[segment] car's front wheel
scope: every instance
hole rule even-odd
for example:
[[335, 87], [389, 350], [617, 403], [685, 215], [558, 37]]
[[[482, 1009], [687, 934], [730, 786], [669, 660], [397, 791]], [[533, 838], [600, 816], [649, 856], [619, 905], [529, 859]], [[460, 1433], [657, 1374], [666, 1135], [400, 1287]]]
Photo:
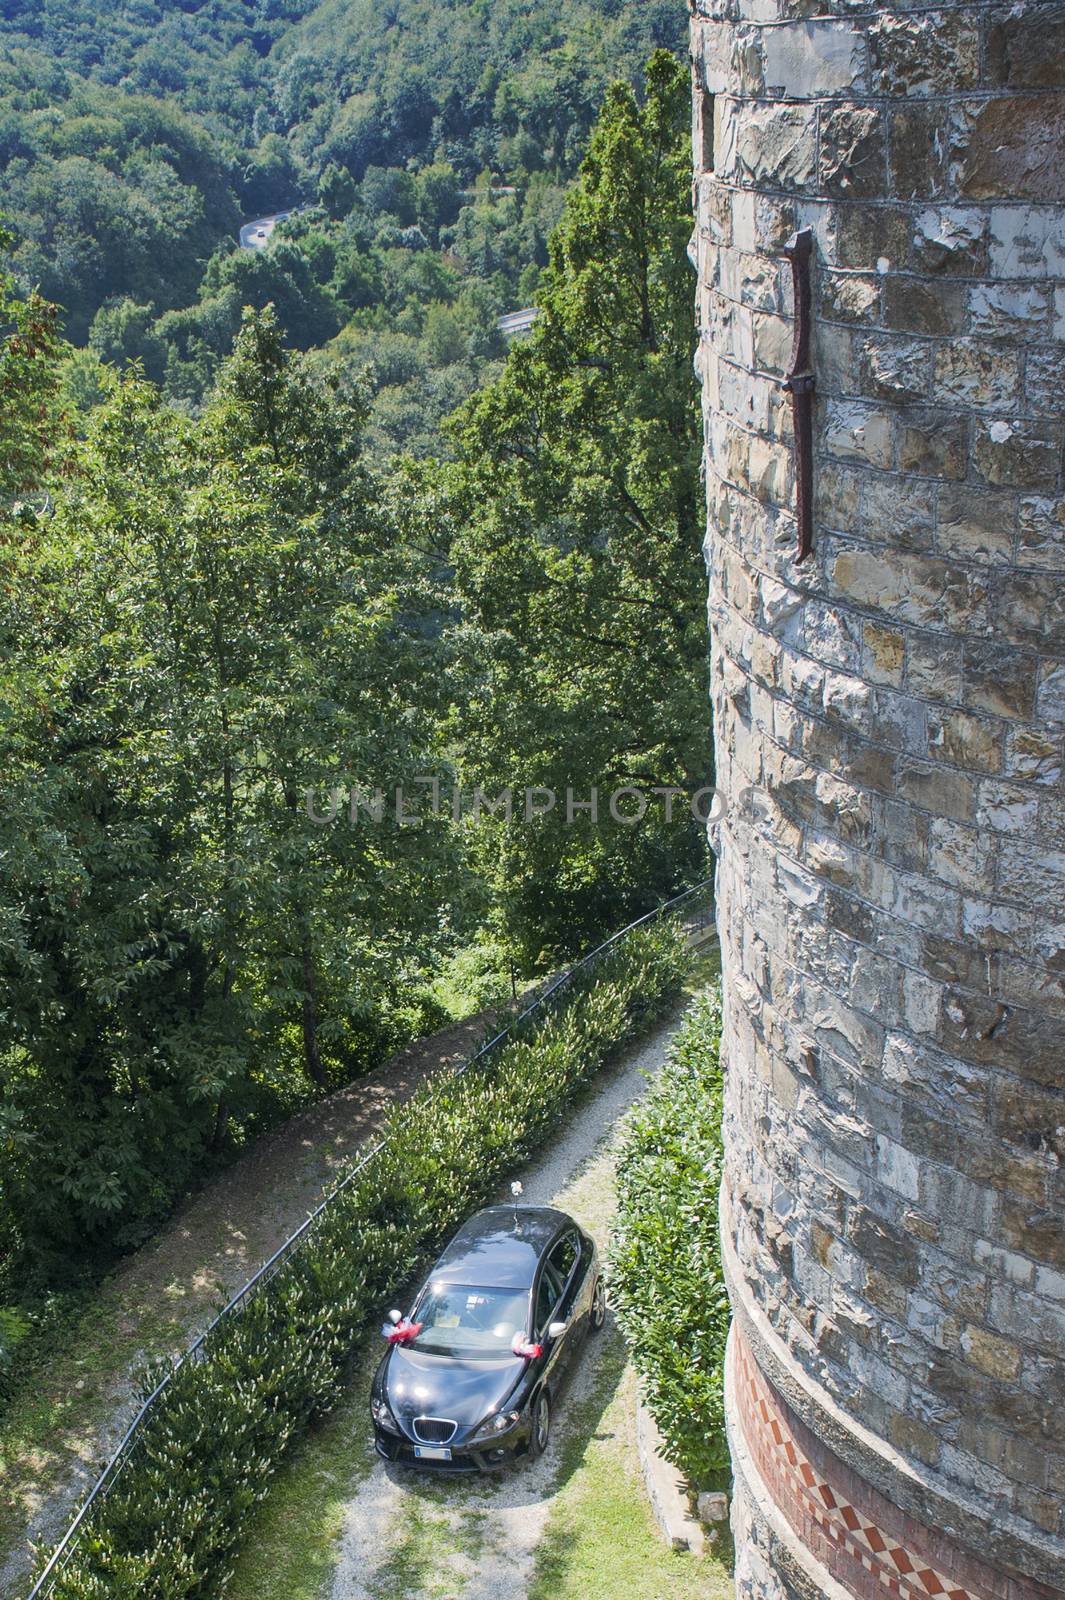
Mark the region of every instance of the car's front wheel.
[[530, 1456], [535, 1459], [543, 1454], [547, 1446], [550, 1435], [551, 1417], [549, 1400], [546, 1391], [541, 1390], [534, 1404], [531, 1420], [531, 1431], [529, 1449]]
[[592, 1332], [599, 1332], [605, 1324], [607, 1307], [606, 1302], [606, 1293], [604, 1281], [601, 1276], [597, 1281], [593, 1293], [590, 1322]]

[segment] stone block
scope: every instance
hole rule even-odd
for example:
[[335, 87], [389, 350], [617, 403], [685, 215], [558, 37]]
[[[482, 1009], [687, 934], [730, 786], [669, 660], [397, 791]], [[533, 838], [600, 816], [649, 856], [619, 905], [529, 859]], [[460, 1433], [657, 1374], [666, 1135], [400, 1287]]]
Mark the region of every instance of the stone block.
[[[903, 1017], [908, 1028], [918, 1036], [924, 1035], [933, 1039], [938, 1036], [943, 987], [920, 974], [908, 970], [903, 973]], [[917, 1199], [917, 1190], [915, 1186], [909, 1198]], [[891, 1184], [897, 1188], [899, 1184]]]
[[830, 672], [825, 675], [823, 702], [826, 719], [841, 722], [859, 732], [865, 731], [868, 726], [873, 692], [870, 686], [861, 679], [836, 672]]
[[997, 582], [996, 617], [1001, 634], [1021, 644], [1046, 647], [1059, 654], [1065, 652], [1065, 588], [1057, 576], [1049, 573], [1016, 572], [1004, 574]]
[[898, 465], [902, 471], [951, 480], [961, 480], [967, 475], [969, 437], [968, 422], [966, 417], [931, 408], [912, 408], [904, 413], [900, 426]]
[[765, 91], [769, 95], [779, 95], [792, 99], [816, 98], [860, 91], [864, 84], [866, 51], [865, 40], [859, 31], [843, 23], [826, 21], [792, 23], [766, 29], [762, 35]]
[[825, 194], [853, 199], [879, 198], [884, 195], [886, 187], [886, 144], [884, 122], [879, 109], [848, 106], [821, 112], [818, 174], [820, 188]]
[[900, 401], [917, 401], [929, 398], [932, 366], [932, 348], [927, 342], [880, 335], [867, 339], [861, 347], [859, 362], [862, 391], [876, 398]]
[[896, 687], [902, 687], [904, 671], [905, 637], [902, 632], [867, 620], [863, 626], [863, 649], [862, 660], [863, 670], [868, 678], [875, 683]]
[[928, 859], [930, 871], [937, 877], [957, 888], [973, 892], [989, 893], [993, 886], [996, 857], [983, 835], [979, 831], [945, 819], [936, 818], [931, 821]]
[[[878, 278], [850, 273], [821, 271], [818, 275], [819, 320], [874, 324], [879, 320], [880, 282]], [[822, 341], [818, 338], [818, 354]]]
[[1065, 167], [1061, 160], [1061, 129], [1065, 121], [1065, 92], [992, 98], [982, 102], [962, 102], [952, 107], [952, 176], [959, 194], [970, 199], [1004, 199], [1059, 202], [1065, 199]]
[[996, 278], [1053, 278], [1065, 275], [1065, 245], [1059, 213], [1054, 207], [1012, 206], [992, 206], [990, 213], [990, 270]]
[[996, 1131], [1005, 1139], [1029, 1152], [1053, 1154], [1056, 1158], [1065, 1158], [1065, 1090], [1043, 1089], [1019, 1079], [1001, 1077], [992, 1088], [992, 1112]]
[[1063, 766], [1062, 738], [1053, 738], [1039, 728], [1015, 729], [1009, 736], [1004, 770], [1007, 775], [1039, 784], [1056, 785], [1061, 781]]
[[[1002, 882], [1010, 882], [1011, 899], [1051, 908], [1051, 916], [1065, 903], [1065, 852], [1034, 851], [1030, 841], [1006, 839], [1002, 845]], [[1060, 1038], [1054, 1043], [1054, 1053], [1046, 1066], [1060, 1075]], [[1028, 1076], [1038, 1077], [1044, 1069], [1044, 1063], [1032, 1061], [1027, 1064]]]
[[1003, 761], [1003, 743], [1002, 724], [958, 710], [941, 711], [930, 710], [928, 720], [929, 755], [968, 770], [987, 773], [1000, 772]]
[[975, 789], [972, 780], [961, 772], [925, 763], [905, 763], [899, 768], [898, 793], [900, 798], [932, 813], [934, 817], [944, 817], [963, 822], [973, 820], [975, 816]]
[[720, 408], [745, 427], [775, 438], [791, 435], [790, 407], [786, 396], [776, 382], [725, 361], [719, 361], [717, 375], [718, 401]]
[[779, 254], [791, 236], [801, 224], [802, 203], [784, 197], [760, 194], [756, 198], [754, 213], [756, 247], [763, 252]]
[[770, 104], [745, 107], [742, 120], [736, 132], [732, 155], [722, 172], [723, 176], [790, 191], [802, 191], [813, 186], [817, 173], [816, 119], [808, 107]]
[[792, 321], [781, 316], [765, 314], [755, 311], [751, 321], [753, 339], [752, 364], [765, 372], [781, 377], [789, 370], [794, 331]]
[[903, 924], [928, 929], [945, 929], [952, 932], [956, 930], [960, 917], [960, 898], [952, 889], [930, 881], [923, 870], [918, 873], [899, 874], [895, 898], [892, 907], [893, 914]]
[[929, 701], [953, 703], [959, 699], [962, 676], [962, 655], [960, 643], [939, 633], [911, 633], [908, 640], [905, 688], [908, 694]]
[[884, 322], [906, 333], [946, 336], [962, 334], [967, 318], [967, 290], [962, 283], [893, 276], [886, 278], [884, 286]]
[[889, 182], [892, 195], [909, 200], [934, 200], [949, 194], [948, 137], [948, 110], [946, 104], [917, 101], [891, 110], [888, 121], [889, 133]]
[[888, 1435], [891, 1442], [909, 1457], [925, 1462], [928, 1466], [938, 1466], [942, 1452], [942, 1440], [936, 1430], [908, 1413], [898, 1412], [892, 1416], [889, 1426]]
[[1065, 349], [1052, 343], [1030, 349], [1027, 353], [1025, 363], [1024, 399], [1026, 411], [1053, 417], [1060, 417], [1065, 409]]
[[1004, 339], [1033, 343], [1050, 335], [1051, 295], [1048, 288], [1027, 283], [995, 283], [977, 285], [971, 289], [969, 297], [970, 330], [973, 335], [986, 339]]
[[894, 621], [946, 629], [979, 610], [986, 596], [981, 584], [968, 573], [941, 560], [888, 549], [878, 550], [845, 550], [831, 557], [827, 571], [836, 594], [857, 604], [888, 612]]
[[841, 532], [857, 532], [863, 529], [864, 523], [861, 513], [861, 476], [857, 471], [841, 464], [825, 461], [818, 470], [814, 488], [816, 521], [823, 526]]
[[868, 477], [865, 485], [864, 504], [865, 531], [870, 539], [887, 542], [900, 549], [927, 550], [933, 545], [935, 521], [935, 491], [933, 485], [906, 477], [885, 474]]
[[1021, 1350], [1018, 1344], [975, 1325], [968, 1325], [962, 1335], [962, 1351], [970, 1362], [981, 1372], [990, 1377], [1001, 1380], [1009, 1380], [1015, 1378], [1019, 1370], [1021, 1361]]
[[1057, 488], [1063, 443], [1062, 429], [1049, 423], [1019, 421], [1013, 418], [981, 418], [976, 419], [974, 427], [973, 458], [974, 471], [990, 484], [1044, 492]]
[[824, 423], [821, 436], [822, 447], [829, 455], [887, 469], [892, 464], [893, 446], [892, 418], [885, 412], [868, 404], [841, 400], [829, 400], [824, 408]]
[[900, 1228], [861, 1205], [855, 1205], [851, 1209], [848, 1219], [847, 1238], [867, 1265], [877, 1268], [902, 1286], [912, 1289], [919, 1280], [919, 1248], [916, 1242]]
[[988, 255], [988, 220], [985, 212], [974, 208], [947, 206], [927, 209], [919, 213], [914, 224], [913, 241], [913, 256], [919, 267], [929, 273], [969, 276], [982, 275], [986, 270]]
[[[963, 703], [970, 708], [987, 711], [1016, 720], [1031, 718], [1035, 705], [1036, 677], [1036, 661], [1019, 652], [1012, 646], [986, 641], [970, 640], [965, 647]], [[1062, 691], [1065, 696], [1065, 672], [1063, 672]]]
[[872, 208], [859, 205], [840, 206], [836, 232], [836, 252], [838, 265], [843, 268], [867, 272], [875, 271], [879, 262], [886, 262], [889, 272], [907, 271], [913, 263], [913, 227], [910, 213], [901, 207], [883, 206]]
[[819, 662], [854, 672], [861, 668], [861, 625], [859, 620], [838, 609], [810, 601], [806, 603], [803, 618], [803, 641], [806, 652]]
[[781, 266], [757, 254], [750, 254], [731, 248], [722, 247], [719, 253], [719, 273], [721, 292], [729, 299], [746, 307], [763, 311], [779, 311], [783, 309], [780, 291]]
[[1040, 716], [1057, 723], [1065, 724], [1065, 665], [1059, 665], [1053, 662], [1045, 662], [1040, 669], [1037, 699], [1037, 709]]
[[817, 329], [814, 354], [819, 397], [850, 396], [857, 395], [859, 388], [857, 373], [856, 346], [858, 334], [848, 326], [819, 321]]
[[[1021, 1204], [1008, 1203], [1003, 1206], [1001, 1221], [1001, 1238], [1006, 1245], [1021, 1251], [1036, 1261], [1050, 1266], [1059, 1271], [1065, 1271], [1065, 1218], [1043, 1208], [1035, 1208]], [[1065, 1305], [1062, 1309], [1062, 1327], [1065, 1331]]]
[[956, 94], [959, 90], [975, 87], [979, 81], [980, 51], [979, 21], [966, 9], [909, 15], [880, 15], [873, 24], [869, 35], [872, 90], [876, 95], [905, 97]]
[[1017, 508], [1016, 497], [1012, 494], [978, 489], [967, 485], [943, 485], [939, 495], [937, 546], [946, 554], [991, 565], [1007, 563], [1012, 559]]
[[1045, 1], [1026, 10], [1016, 6], [1004, 7], [992, 15], [986, 41], [987, 81], [993, 85], [1011, 89], [1058, 88], [1065, 79], [1065, 6], [1052, 0]]
[[1029, 834], [1035, 824], [1038, 812], [1038, 800], [1027, 788], [1004, 782], [986, 782], [981, 784], [978, 792], [977, 821], [979, 825], [1001, 833]]
[[1020, 358], [1017, 353], [998, 346], [989, 346], [984, 339], [964, 338], [941, 344], [935, 351], [932, 397], [940, 403], [959, 403], [975, 407], [1007, 406], [1017, 403], [1020, 391]]

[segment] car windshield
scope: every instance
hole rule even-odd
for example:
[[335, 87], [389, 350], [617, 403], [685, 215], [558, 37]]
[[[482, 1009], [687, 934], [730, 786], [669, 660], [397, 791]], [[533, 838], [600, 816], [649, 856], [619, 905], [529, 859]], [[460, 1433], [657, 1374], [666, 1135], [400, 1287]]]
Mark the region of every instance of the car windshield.
[[419, 1303], [413, 1319], [423, 1325], [414, 1347], [423, 1353], [463, 1357], [510, 1355], [514, 1335], [527, 1333], [529, 1298], [527, 1291], [431, 1282]]

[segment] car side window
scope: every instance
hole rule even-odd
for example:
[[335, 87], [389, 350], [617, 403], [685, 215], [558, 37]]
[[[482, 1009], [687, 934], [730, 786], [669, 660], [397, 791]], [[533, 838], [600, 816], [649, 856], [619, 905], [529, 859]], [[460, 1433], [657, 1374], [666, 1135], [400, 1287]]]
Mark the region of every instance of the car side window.
[[575, 1230], [569, 1230], [553, 1248], [548, 1259], [563, 1286], [567, 1283], [578, 1258], [580, 1249], [578, 1236]]
[[538, 1334], [543, 1332], [552, 1319], [552, 1315], [560, 1299], [564, 1283], [559, 1277], [550, 1257], [545, 1264], [542, 1272], [536, 1300], [535, 1319], [536, 1330]]

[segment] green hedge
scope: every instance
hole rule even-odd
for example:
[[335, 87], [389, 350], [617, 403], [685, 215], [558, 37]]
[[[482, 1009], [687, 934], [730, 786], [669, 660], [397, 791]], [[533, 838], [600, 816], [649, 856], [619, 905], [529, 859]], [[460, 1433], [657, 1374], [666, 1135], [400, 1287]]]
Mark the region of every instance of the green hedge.
[[717, 1487], [729, 1461], [724, 1425], [723, 1366], [730, 1313], [721, 1266], [718, 1232], [718, 1198], [722, 1175], [722, 1079], [719, 1057], [721, 1025], [720, 986], [715, 984], [697, 1000], [675, 1039], [666, 1064], [643, 1101], [631, 1113], [623, 1137], [618, 1172], [618, 1208], [610, 1259], [611, 1300], [641, 1378], [644, 1397], [665, 1441], [664, 1454], [696, 1488]]
[[110, 1597], [173, 1600], [216, 1594], [228, 1576], [252, 1509], [289, 1444], [310, 1421], [338, 1403], [350, 1357], [373, 1314], [379, 1317], [396, 1290], [468, 1214], [491, 1197], [505, 1173], [537, 1150], [576, 1092], [611, 1052], [675, 991], [691, 962], [682, 938], [672, 929], [651, 927], [630, 935], [578, 977], [548, 1018], [530, 1018], [515, 1037], [461, 1077], [425, 1089], [392, 1117], [390, 1144], [334, 1203], [284, 1269], [211, 1339], [204, 1361], [181, 1365], [145, 1427], [138, 1449], [111, 1494], [94, 1509], [88, 1533], [53, 1592], [64, 1600]]

